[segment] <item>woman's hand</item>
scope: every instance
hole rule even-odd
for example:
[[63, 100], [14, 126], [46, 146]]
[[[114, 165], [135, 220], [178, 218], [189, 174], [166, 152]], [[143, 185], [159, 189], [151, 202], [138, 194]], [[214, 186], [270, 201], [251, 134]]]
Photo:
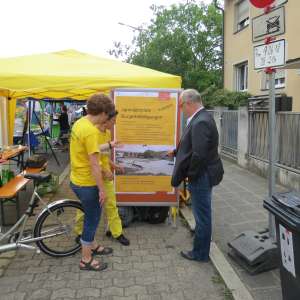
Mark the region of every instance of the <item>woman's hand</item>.
[[120, 144], [122, 143], [116, 140], [113, 141], [111, 141], [110, 144], [112, 148], [120, 148], [124, 146], [124, 144]]
[[125, 174], [125, 168], [123, 166], [119, 165], [115, 165], [114, 167], [116, 172], [120, 174]]
[[102, 207], [106, 199], [106, 195], [104, 191], [104, 189], [103, 187], [100, 191], [99, 189], [99, 202], [101, 207]]
[[109, 170], [103, 170], [102, 173], [103, 178], [107, 180], [111, 180], [109, 181], [113, 180], [113, 173]]

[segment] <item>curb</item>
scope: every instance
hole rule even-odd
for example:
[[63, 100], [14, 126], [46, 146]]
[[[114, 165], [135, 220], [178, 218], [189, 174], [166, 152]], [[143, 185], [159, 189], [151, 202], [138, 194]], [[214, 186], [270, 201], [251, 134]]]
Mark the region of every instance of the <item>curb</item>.
[[[5, 270], [8, 266], [12, 260], [16, 255], [16, 250], [12, 250], [12, 251], [5, 252], [0, 254], [0, 276], [1, 278], [4, 274]], [[63, 182], [68, 175], [70, 171], [70, 164], [68, 164], [64, 170], [59, 176], [59, 186]], [[46, 198], [45, 196], [44, 198]]]
[[[212, 241], [211, 243], [210, 258], [214, 266], [217, 270], [223, 279], [226, 285], [231, 292], [235, 300], [254, 300], [252, 296], [234, 270], [226, 259], [224, 255], [218, 247], [216, 243]], [[195, 222], [190, 208], [186, 207], [180, 209], [181, 214], [188, 224], [189, 227], [192, 231], [195, 227]]]

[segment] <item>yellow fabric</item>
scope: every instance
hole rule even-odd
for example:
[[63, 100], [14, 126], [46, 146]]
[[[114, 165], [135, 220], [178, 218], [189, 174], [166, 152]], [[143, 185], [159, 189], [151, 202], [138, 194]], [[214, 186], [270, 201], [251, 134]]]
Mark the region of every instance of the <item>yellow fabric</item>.
[[[115, 238], [121, 235], [122, 233], [122, 225], [121, 220], [118, 213], [118, 209], [116, 203], [116, 199], [114, 186], [114, 182], [112, 181], [104, 180], [104, 187], [107, 198], [105, 204], [105, 213], [107, 217], [108, 225], [113, 237]], [[77, 235], [81, 235], [82, 233], [83, 228], [84, 214], [79, 210], [77, 210], [76, 219], [76, 223], [74, 229]]]
[[[111, 152], [110, 154], [110, 149], [106, 149], [108, 150], [101, 150], [100, 160], [101, 168], [104, 170], [110, 170], [110, 158]], [[111, 133], [109, 130], [105, 130], [105, 132], [102, 132], [100, 129], [99, 131], [99, 145], [105, 144], [111, 141]]]
[[[0, 59], [0, 95], [13, 99], [31, 97], [38, 99], [48, 98], [55, 99], [70, 98], [80, 100], [86, 100], [87, 97], [98, 91], [109, 93], [109, 91], [115, 88], [181, 88], [181, 77], [129, 64], [116, 60], [103, 58], [83, 53], [73, 50], [66, 50], [64, 51], [42, 54]], [[9, 117], [12, 125], [15, 117], [11, 109]], [[10, 125], [10, 135], [12, 139], [13, 126]]]
[[71, 173], [70, 178], [72, 183], [81, 186], [92, 186], [97, 185], [91, 171], [90, 161], [88, 156], [94, 153], [99, 153], [99, 131], [85, 116], [76, 122], [75, 123], [72, 128], [70, 146]]

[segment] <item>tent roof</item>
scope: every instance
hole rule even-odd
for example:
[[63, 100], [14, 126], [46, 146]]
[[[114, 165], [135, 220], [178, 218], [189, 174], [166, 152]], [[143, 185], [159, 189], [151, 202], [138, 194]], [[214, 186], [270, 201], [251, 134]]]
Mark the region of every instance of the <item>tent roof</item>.
[[38, 99], [43, 98], [63, 98], [86, 99], [89, 95], [99, 91], [106, 92], [114, 88], [129, 87], [140, 88], [181, 88], [181, 77], [125, 63], [115, 60], [103, 58], [83, 53], [73, 50], [67, 50], [58, 52], [10, 58], [0, 59], [0, 95], [15, 98], [33, 97]]

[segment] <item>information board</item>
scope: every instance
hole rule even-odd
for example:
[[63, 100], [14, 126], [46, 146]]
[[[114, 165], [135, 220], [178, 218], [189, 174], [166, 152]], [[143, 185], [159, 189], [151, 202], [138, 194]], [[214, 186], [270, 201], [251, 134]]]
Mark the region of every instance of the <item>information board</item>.
[[167, 152], [176, 148], [178, 127], [178, 90], [155, 90], [151, 89], [137, 90], [119, 89], [114, 91], [114, 103], [118, 111], [118, 115], [114, 132], [114, 138], [122, 143], [122, 147], [114, 149], [114, 159], [116, 163], [124, 167], [125, 173], [115, 173], [115, 186], [118, 202], [158, 202], [176, 202], [177, 200], [175, 189], [170, 185], [171, 177], [174, 165], [174, 159], [167, 156]]

